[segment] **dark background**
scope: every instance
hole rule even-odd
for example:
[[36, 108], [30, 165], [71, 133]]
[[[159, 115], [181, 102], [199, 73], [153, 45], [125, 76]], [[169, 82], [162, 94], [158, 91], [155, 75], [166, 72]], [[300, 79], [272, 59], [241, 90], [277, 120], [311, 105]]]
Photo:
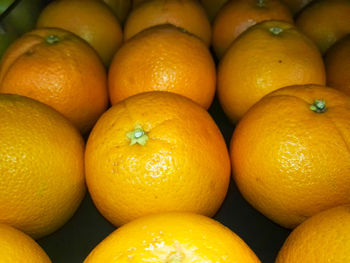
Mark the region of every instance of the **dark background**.
[[[232, 179], [226, 199], [221, 208], [214, 218], [229, 228], [241, 237], [251, 248], [257, 255], [263, 263], [273, 263], [279, 250], [290, 231], [275, 224], [253, 208], [242, 198]], [[51, 235], [37, 241], [48, 254], [54, 263], [78, 263], [82, 262], [93, 248], [116, 228], [112, 225], [98, 213], [87, 192], [87, 194], [80, 207], [71, 220], [60, 229]], [[228, 145], [232, 135], [234, 127], [225, 116], [217, 100], [215, 99], [209, 111], [218, 125], [222, 132]]]

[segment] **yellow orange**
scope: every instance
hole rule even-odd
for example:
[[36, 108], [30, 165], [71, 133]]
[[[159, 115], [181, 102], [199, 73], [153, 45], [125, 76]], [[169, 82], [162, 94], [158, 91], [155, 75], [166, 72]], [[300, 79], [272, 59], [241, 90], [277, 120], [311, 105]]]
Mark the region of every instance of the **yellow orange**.
[[118, 18], [120, 23], [123, 24], [128, 14], [131, 9], [131, 0], [101, 0], [103, 1], [111, 8]]
[[215, 94], [216, 82], [216, 68], [210, 52], [202, 41], [194, 36], [183, 32], [179, 29], [171, 25], [160, 25], [144, 30], [125, 43], [115, 55], [109, 69], [108, 78], [108, 86], [111, 103], [115, 104], [128, 97], [143, 92], [152, 91], [156, 90], [173, 92], [188, 97], [196, 102], [206, 109], [210, 106]]
[[224, 139], [219, 129], [207, 111], [189, 99], [174, 93], [158, 91], [153, 91], [132, 96], [116, 104], [103, 114], [94, 127], [88, 139], [85, 154], [85, 167], [87, 184], [91, 196], [98, 210], [112, 223], [117, 226], [124, 224], [143, 215], [168, 211], [186, 211], [213, 216], [221, 205], [226, 195], [230, 177], [230, 160]]

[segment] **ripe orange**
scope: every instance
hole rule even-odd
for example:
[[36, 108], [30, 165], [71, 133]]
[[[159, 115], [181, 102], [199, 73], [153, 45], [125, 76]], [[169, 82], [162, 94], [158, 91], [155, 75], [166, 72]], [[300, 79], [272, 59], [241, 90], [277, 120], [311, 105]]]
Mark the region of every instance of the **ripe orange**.
[[297, 27], [314, 41], [320, 49], [321, 53], [325, 53], [329, 47], [333, 45], [338, 40], [350, 33], [350, 23], [348, 23], [350, 16], [350, 0], [320, 0], [313, 2], [304, 9], [302, 11], [296, 19], [296, 23]]
[[238, 121], [250, 107], [266, 94], [272, 91], [285, 86], [301, 84], [325, 84], [325, 71], [323, 61], [320, 53], [315, 45], [303, 34], [299, 31], [291, 24], [279, 21], [264, 21], [250, 28], [239, 37], [231, 46], [221, 61], [218, 68], [218, 79], [217, 88], [219, 101], [226, 115], [234, 122]]
[[29, 32], [18, 39], [11, 46], [5, 53], [0, 66], [0, 93], [15, 93], [33, 98], [51, 106], [60, 112], [71, 121], [84, 133], [88, 132], [101, 114], [106, 110], [108, 102], [107, 83], [107, 77], [106, 72], [102, 63], [95, 52], [87, 43], [71, 33], [60, 29], [49, 29], [39, 29]]
[[242, 239], [228, 228], [216, 221], [210, 218], [201, 215], [189, 213], [177, 213], [173, 212], [148, 216], [140, 218], [129, 223], [116, 230], [95, 247], [83, 263], [108, 262], [116, 261], [121, 262], [167, 262], [171, 263], [182, 262], [197, 262], [246, 263], [259, 263], [260, 261], [254, 253]]
[[38, 238], [51, 233], [60, 227], [71, 217], [78, 207], [85, 193], [83, 160], [84, 144], [82, 137], [73, 125], [60, 114], [48, 106], [32, 99], [18, 95], [0, 94], [1, 123], [0, 128], [0, 173], [1, 177], [0, 184], [0, 223], [8, 224], [20, 229], [33, 237]]
[[340, 90], [350, 96], [350, 77], [349, 73], [350, 67], [350, 34], [340, 40], [336, 43], [329, 49], [325, 55], [325, 60], [326, 75], [327, 85]]
[[52, 27], [61, 28], [72, 32], [84, 39], [97, 51], [105, 65], [108, 66], [114, 54], [122, 43], [123, 36], [121, 27], [117, 18], [113, 13], [113, 11], [104, 4], [97, 0], [56, 0], [49, 3], [42, 11], [37, 21], [37, 27]]
[[88, 139], [85, 154], [85, 169], [88, 188], [94, 202], [99, 211], [113, 224], [118, 226], [144, 215], [153, 213], [169, 211], [186, 211], [213, 216], [222, 204], [227, 192], [230, 176], [230, 162], [226, 144], [220, 131], [207, 111], [192, 101], [183, 96], [168, 92], [154, 91], [132, 96], [115, 105], [103, 114], [94, 127]]
[[344, 205], [327, 210], [317, 214], [304, 222], [293, 231], [292, 232], [287, 239], [281, 249], [276, 260], [276, 263], [293, 263], [297, 262], [310, 263], [316, 262], [321, 263], [326, 263], [330, 262], [335, 263], [341, 263], [350, 262], [350, 205]]
[[128, 97], [142, 92], [158, 90], [173, 92], [187, 97], [198, 103], [206, 109], [210, 106], [215, 94], [216, 82], [216, 70], [214, 61], [208, 49], [202, 41], [194, 36], [183, 32], [179, 29], [171, 25], [160, 25], [144, 30], [125, 43], [116, 54], [111, 64], [108, 75], [108, 86], [111, 103], [114, 104]]
[[315, 0], [280, 0], [285, 4], [286, 4], [291, 11], [293, 15], [296, 15], [304, 8], [310, 3]]
[[201, 38], [209, 47], [211, 36], [211, 26], [205, 11], [204, 9], [197, 0], [149, 0], [141, 3], [134, 8], [130, 13], [125, 23], [124, 30], [124, 40], [128, 40], [139, 32], [150, 27], [161, 24], [172, 24], [183, 29]]
[[249, 110], [237, 125], [231, 141], [230, 149], [234, 178], [237, 185], [242, 194], [255, 208], [275, 222], [285, 227], [292, 228], [314, 214], [331, 207], [343, 204], [350, 203], [350, 154], [348, 146], [350, 139], [350, 97], [334, 89], [315, 85], [283, 87], [282, 88], [265, 96]]
[[221, 58], [234, 40], [243, 32], [257, 23], [268, 20], [279, 20], [293, 23], [293, 18], [288, 8], [278, 0], [231, 0], [222, 8], [221, 8], [215, 19], [213, 24], [212, 43], [215, 53], [218, 58]]
[[132, 0], [132, 7], [134, 8], [141, 3], [147, 0]]
[[0, 261], [6, 263], [4, 262], [13, 263], [17, 262], [36, 263], [51, 263], [50, 259], [43, 249], [30, 237], [22, 232], [8, 225], [0, 224]]
[[200, 0], [200, 2], [204, 8], [208, 16], [210, 21], [213, 22], [216, 16], [219, 11], [225, 4], [229, 0]]
[[119, 22], [122, 24], [123, 24], [131, 8], [131, 0], [101, 0], [103, 1], [111, 8], [118, 18]]

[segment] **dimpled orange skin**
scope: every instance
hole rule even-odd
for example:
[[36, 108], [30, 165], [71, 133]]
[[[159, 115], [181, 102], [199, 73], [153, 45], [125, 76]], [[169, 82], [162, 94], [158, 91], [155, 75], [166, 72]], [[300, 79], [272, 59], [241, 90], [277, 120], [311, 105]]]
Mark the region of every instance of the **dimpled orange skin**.
[[[106, 110], [108, 102], [107, 79], [107, 75], [102, 63], [93, 49], [85, 42], [70, 32], [59, 29], [36, 29], [24, 35], [15, 42], [6, 52], [0, 64], [0, 93], [13, 93], [33, 98], [53, 107], [76, 125], [82, 133], [87, 133], [91, 128], [101, 114]], [[50, 35], [56, 37], [58, 41], [50, 39]], [[51, 45], [48, 40], [54, 41]]]
[[340, 90], [350, 96], [350, 73], [349, 75], [350, 69], [350, 35], [343, 38], [333, 45], [326, 53], [324, 58], [326, 70], [327, 85]]
[[147, 29], [125, 43], [116, 54], [111, 64], [108, 75], [108, 86], [111, 103], [114, 104], [130, 96], [143, 92], [158, 90], [173, 92], [188, 97], [207, 109], [211, 104], [215, 94], [216, 84], [216, 70], [214, 61], [209, 51], [203, 42], [195, 36], [182, 32], [177, 28], [171, 25], [162, 25]]
[[92, 0], [56, 0], [49, 3], [42, 11], [37, 21], [36, 27], [50, 27], [61, 28], [72, 32], [88, 42], [97, 52], [106, 66], [108, 66], [114, 54], [122, 44], [123, 34], [122, 29], [118, 20], [111, 9], [105, 4], [100, 1]]
[[[285, 86], [304, 84], [314, 84], [325, 85], [325, 71], [323, 61], [320, 53], [315, 45], [305, 36], [292, 25], [286, 22], [274, 21], [265, 21], [254, 26], [243, 33], [231, 46], [221, 61], [218, 67], [217, 80], [217, 88], [218, 98], [225, 113], [230, 119], [234, 123], [238, 121], [252, 105], [265, 95], [272, 91]], [[275, 28], [277, 32], [282, 31], [276, 35], [271, 32]]]
[[350, 205], [344, 205], [324, 211], [310, 218], [295, 229], [288, 237], [281, 249], [275, 263], [293, 263], [297, 262], [310, 263], [316, 262], [321, 263], [326, 263], [330, 262], [335, 263], [341, 263], [350, 262], [350, 230]]
[[259, 263], [260, 261], [254, 253], [242, 239], [229, 229], [215, 220], [201, 215], [189, 213], [173, 213], [154, 214], [133, 221], [116, 230], [95, 247], [83, 263], [108, 262], [113, 262], [116, 260], [121, 263], [127, 262], [182, 263], [207, 262], [236, 263]]
[[[213, 216], [221, 205], [226, 195], [230, 178], [230, 162], [227, 147], [219, 129], [207, 111], [192, 101], [180, 95], [168, 92], [154, 91], [132, 96], [113, 106], [97, 122], [88, 139], [85, 154], [85, 167], [87, 184], [91, 196], [98, 210], [113, 224], [118, 226], [146, 214], [169, 211], [188, 211]], [[133, 132], [138, 126], [147, 134], [148, 138], [143, 146], [138, 143], [130, 145], [131, 141], [128, 133]]]
[[83, 163], [84, 141], [76, 128], [60, 114], [50, 107], [32, 99], [16, 95], [0, 94], [0, 113], [1, 117], [0, 138], [0, 223], [10, 224], [35, 238], [41, 237], [50, 234], [66, 223], [76, 210], [85, 194], [84, 170]]
[[276, 20], [285, 21], [290, 23], [294, 23], [292, 15], [288, 8], [278, 0], [232, 0], [221, 8], [216, 17], [213, 24], [212, 43], [216, 55], [220, 60], [231, 44], [239, 35], [250, 27], [260, 22], [268, 20]]
[[50, 259], [43, 249], [30, 237], [22, 232], [8, 225], [0, 224], [0, 261], [3, 262], [15, 263], [15, 262], [38, 263], [51, 263]]
[[[293, 228], [309, 217], [325, 209], [350, 202], [350, 155], [348, 146], [350, 141], [350, 98], [341, 92], [334, 89], [321, 86], [308, 85], [304, 86], [293, 86], [280, 89], [267, 95], [250, 109], [237, 125], [231, 140], [230, 151], [234, 179], [240, 191], [247, 201], [253, 205], [256, 209], [278, 224], [288, 228]], [[326, 112], [318, 113], [310, 109], [315, 100], [325, 100]]]
[[346, 22], [350, 19], [350, 0], [321, 0], [319, 1], [315, 1], [305, 8], [298, 16], [295, 21], [297, 27], [315, 42], [319, 48], [322, 54], [323, 54], [337, 41], [346, 35], [350, 33], [350, 23]]
[[208, 47], [211, 40], [211, 25], [204, 9], [197, 0], [148, 0], [137, 5], [130, 13], [125, 23], [124, 30], [124, 40], [128, 40], [139, 32], [150, 27], [161, 24], [172, 24], [178, 27], [183, 28], [187, 31], [197, 36], [205, 42]]

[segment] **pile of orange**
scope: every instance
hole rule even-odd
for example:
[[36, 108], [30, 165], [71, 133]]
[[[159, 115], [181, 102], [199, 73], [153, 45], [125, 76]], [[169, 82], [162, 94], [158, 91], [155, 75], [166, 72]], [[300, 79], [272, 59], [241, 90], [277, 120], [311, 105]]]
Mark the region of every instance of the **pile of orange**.
[[[218, 262], [259, 263], [259, 259], [251, 247], [233, 231], [212, 218], [220, 210], [229, 190], [230, 181], [236, 185], [241, 195], [251, 206], [273, 222], [292, 231], [276, 257], [276, 263], [309, 262], [349, 262], [350, 190], [350, 63], [350, 24], [346, 22], [350, 16], [350, 0], [234, 0], [228, 1], [198, 0], [53, 0], [43, 4], [35, 22], [29, 23], [16, 39], [6, 39], [6, 50], [0, 61], [0, 244], [0, 262], [51, 262], [50, 256], [34, 241], [57, 231], [74, 215], [86, 193], [90, 196], [98, 212], [117, 229], [84, 255], [85, 262]], [[217, 102], [233, 132], [227, 141], [211, 112], [213, 101]], [[7, 0], [0, 8], [5, 19], [17, 7]]]

